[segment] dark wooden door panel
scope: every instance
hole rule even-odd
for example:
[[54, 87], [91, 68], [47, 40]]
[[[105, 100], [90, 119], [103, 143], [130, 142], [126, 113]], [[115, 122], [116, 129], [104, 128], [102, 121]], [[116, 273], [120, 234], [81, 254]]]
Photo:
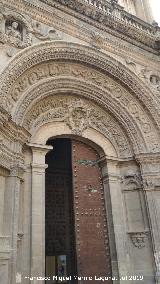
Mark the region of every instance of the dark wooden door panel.
[[[109, 246], [106, 215], [104, 201], [104, 194], [101, 176], [101, 171], [97, 163], [98, 157], [99, 159], [97, 152], [86, 144], [76, 141], [72, 141], [72, 157], [73, 179], [74, 201], [74, 208], [76, 219], [75, 218], [76, 241], [77, 257], [78, 275], [83, 277], [85, 276], [92, 277], [92, 283], [98, 283], [99, 281], [95, 280], [95, 276], [111, 276], [111, 268]], [[107, 281], [107, 283], [112, 283], [112, 281]]]

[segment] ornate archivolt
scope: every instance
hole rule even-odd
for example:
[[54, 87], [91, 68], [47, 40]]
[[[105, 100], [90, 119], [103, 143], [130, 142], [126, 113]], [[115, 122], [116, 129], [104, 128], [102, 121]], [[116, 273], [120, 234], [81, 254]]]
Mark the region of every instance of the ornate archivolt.
[[96, 102], [108, 113], [108, 110], [115, 117], [119, 124], [123, 127], [125, 135], [129, 137], [135, 153], [146, 152], [159, 152], [159, 136], [156, 125], [160, 124], [155, 98], [148, 94], [148, 90], [136, 80], [134, 74], [127, 70], [119, 63], [92, 49], [75, 44], [55, 42], [54, 43], [44, 42], [46, 43], [29, 48], [17, 55], [4, 72], [1, 77], [2, 81], [2, 85], [0, 89], [1, 101], [1, 105], [11, 113], [14, 121], [19, 125], [24, 126], [29, 132], [37, 125], [31, 125], [27, 123], [28, 114], [34, 104], [41, 100], [43, 104], [33, 112], [37, 114], [36, 123], [38, 123], [37, 117], [43, 115], [43, 109], [47, 103], [47, 100], [43, 100], [45, 97], [54, 96], [61, 93], [67, 93], [86, 98]]
[[116, 150], [119, 156], [124, 157], [132, 157], [132, 151], [131, 146], [128, 141], [126, 135], [123, 130], [112, 116], [96, 105], [92, 102], [75, 96], [67, 95], [56, 95], [47, 97], [42, 100], [40, 100], [31, 107], [25, 115], [23, 122], [23, 127], [31, 131], [31, 133], [35, 133], [38, 128], [47, 123], [54, 122], [65, 122], [66, 126], [68, 126], [73, 134], [80, 136], [83, 136], [83, 132], [88, 129], [91, 128], [99, 132], [108, 139], [109, 139], [112, 144]]
[[31, 48], [28, 48], [21, 52], [17, 54], [4, 71], [1, 75], [1, 80], [2, 84], [0, 88], [0, 93], [2, 97], [1, 104], [9, 110], [12, 108], [12, 102], [9, 103], [10, 98], [11, 97], [7, 95], [12, 91], [12, 86], [21, 75], [26, 71], [36, 65], [40, 63], [46, 62], [50, 60], [65, 60], [79, 62], [88, 64], [93, 67], [100, 70], [105, 73], [110, 75], [117, 79], [129, 89], [146, 107], [150, 112], [155, 119], [156, 122], [160, 121], [157, 111], [155, 113], [155, 107], [158, 102], [155, 95], [150, 93], [146, 87], [136, 76], [136, 75], [119, 62], [108, 56], [92, 48], [86, 47], [81, 45], [55, 41], [56, 42], [47, 42], [32, 46]]
[[[37, 100], [49, 95], [54, 95], [57, 93], [73, 93], [93, 100], [102, 105], [102, 107], [112, 112], [119, 122], [126, 130], [127, 134], [135, 145], [133, 147], [136, 152], [145, 152], [145, 144], [149, 145], [151, 151], [157, 151], [158, 147], [158, 138], [152, 141], [153, 134], [155, 136], [154, 130], [155, 128], [147, 113], [135, 97], [128, 92], [124, 87], [110, 77], [94, 69], [81, 64], [61, 62], [55, 62], [51, 61], [51, 62], [37, 65], [31, 68], [18, 78], [18, 80], [12, 85], [12, 92], [9, 93], [10, 99], [10, 104], [13, 103], [12, 112], [14, 121], [19, 125], [21, 125], [27, 111]], [[46, 105], [45, 100], [42, 104]], [[27, 128], [29, 132], [31, 128]], [[37, 113], [38, 110], [33, 113]]]

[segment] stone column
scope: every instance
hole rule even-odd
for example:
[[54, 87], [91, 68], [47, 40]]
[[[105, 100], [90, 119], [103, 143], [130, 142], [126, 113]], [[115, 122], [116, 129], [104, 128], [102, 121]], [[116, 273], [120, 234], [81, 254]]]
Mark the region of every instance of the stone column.
[[0, 235], [3, 235], [3, 225], [4, 209], [4, 202], [5, 186], [5, 181], [6, 171], [2, 168], [0, 168]]
[[[29, 144], [32, 150], [33, 157], [32, 160], [32, 194], [32, 211], [31, 215], [32, 221], [32, 230], [31, 228], [32, 233], [31, 256], [31, 277], [33, 277], [33, 284], [39, 283], [38, 277], [45, 277], [45, 169], [48, 167], [45, 163], [45, 156], [47, 152], [53, 148], [52, 146], [32, 144]], [[40, 282], [44, 284], [44, 280]]]
[[143, 0], [135, 0], [135, 4], [136, 16], [145, 21], [146, 21], [146, 17], [143, 3]]
[[139, 162], [140, 166], [143, 183], [143, 187], [145, 196], [146, 206], [147, 208], [150, 227], [152, 241], [155, 263], [156, 284], [160, 284], [160, 233], [159, 235], [160, 229], [160, 155], [156, 154], [149, 154], [147, 155], [141, 155], [137, 156], [137, 161]]
[[149, 23], [152, 23], [154, 19], [152, 14], [152, 10], [150, 5], [150, 1], [148, 0], [135, 0], [135, 5], [136, 13], [137, 17], [138, 17]]
[[[120, 181], [120, 177], [118, 167], [118, 162], [113, 160], [107, 160], [107, 169], [108, 173], [105, 176], [103, 172], [103, 178], [105, 181], [105, 192], [109, 190], [110, 192], [111, 204], [112, 212], [111, 212], [113, 220], [114, 229], [115, 237], [115, 241], [117, 254], [119, 277], [129, 275], [131, 275], [130, 263], [129, 254], [127, 250], [126, 243], [127, 243], [126, 236], [126, 229], [125, 212], [123, 206], [123, 197], [121, 192]], [[117, 264], [115, 261], [116, 260], [115, 255], [112, 259], [114, 262], [115, 267], [114, 271], [116, 272], [116, 268]], [[123, 283], [124, 281], [119, 279], [119, 283]], [[127, 284], [130, 282], [126, 281], [125, 282]], [[113, 248], [111, 252], [114, 252]], [[113, 282], [117, 284], [117, 281]], [[109, 188], [106, 187], [108, 186]]]
[[4, 214], [4, 235], [9, 236], [10, 240], [11, 255], [10, 260], [10, 268], [9, 279], [9, 283], [14, 284], [16, 283], [17, 263], [17, 242], [18, 226], [19, 204], [19, 198], [20, 186], [24, 170], [22, 167], [15, 163], [16, 164], [12, 166], [10, 171], [10, 175], [6, 178], [5, 199]]
[[10, 247], [9, 242], [10, 238], [8, 236], [4, 235], [4, 225], [3, 227], [4, 219], [4, 215], [5, 205], [4, 207], [5, 201], [5, 186], [6, 176], [8, 175], [8, 171], [1, 167], [0, 168], [0, 283], [8, 284], [8, 263], [10, 255]]
[[151, 7], [150, 2], [149, 0], [143, 0], [144, 9], [147, 22], [152, 23], [154, 19], [153, 16]]
[[[112, 208], [111, 199], [110, 186], [112, 180], [110, 176], [110, 180], [109, 181], [109, 177], [107, 169], [107, 161], [105, 157], [103, 157], [98, 161], [101, 169], [102, 177], [104, 192], [105, 205], [106, 209], [106, 213], [108, 228], [109, 243], [110, 251], [111, 262], [112, 270], [112, 275], [118, 279], [119, 277], [118, 265], [117, 258], [117, 253], [116, 249], [115, 236], [113, 220]], [[114, 284], [117, 283], [119, 283], [119, 281], [113, 281]]]

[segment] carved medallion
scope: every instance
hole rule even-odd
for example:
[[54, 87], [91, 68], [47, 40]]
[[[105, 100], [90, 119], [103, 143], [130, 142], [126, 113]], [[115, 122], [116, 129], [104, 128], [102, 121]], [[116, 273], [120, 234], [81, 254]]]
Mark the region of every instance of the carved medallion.
[[85, 129], [87, 129], [89, 125], [89, 110], [85, 104], [84, 104], [82, 100], [78, 100], [71, 104], [71, 106], [69, 106], [69, 111], [68, 116], [65, 120], [66, 124], [67, 124], [74, 134], [81, 135]]

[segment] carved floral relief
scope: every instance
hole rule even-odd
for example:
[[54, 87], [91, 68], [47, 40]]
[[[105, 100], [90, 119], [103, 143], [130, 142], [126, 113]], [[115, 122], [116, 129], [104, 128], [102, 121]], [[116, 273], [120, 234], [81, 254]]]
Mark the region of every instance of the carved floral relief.
[[[138, 102], [125, 88], [120, 85], [114, 80], [109, 77], [90, 68], [80, 65], [64, 63], [63, 62], [59, 63], [54, 63], [42, 64], [38, 65], [27, 71], [24, 75], [20, 76], [13, 86], [12, 90], [8, 96], [7, 100], [10, 105], [14, 100], [14, 103], [18, 101], [25, 91], [29, 90], [33, 86], [37, 84], [41, 80], [47, 80], [50, 78], [54, 78], [56, 79], [61, 78], [63, 86], [63, 78], [68, 77], [72, 77], [84, 81], [84, 83], [91, 83], [99, 88], [104, 89], [104, 92], [108, 92], [111, 97], [121, 105], [122, 109], [125, 109], [129, 115], [133, 117], [137, 124], [143, 132], [148, 141], [152, 135], [152, 125], [149, 120], [149, 118]], [[21, 114], [19, 113], [17, 117], [18, 120], [21, 121], [25, 110], [21, 105]], [[85, 118], [88, 114], [83, 112], [83, 116], [82, 113], [82, 109], [79, 108], [76, 115], [82, 116]], [[157, 151], [158, 145], [155, 140], [152, 147], [153, 151]], [[80, 129], [84, 129], [84, 124], [81, 119]], [[72, 124], [76, 124], [75, 117], [73, 120], [74, 112], [73, 113], [72, 120]], [[92, 116], [93, 121], [96, 116]], [[9, 96], [12, 99], [8, 100]], [[23, 103], [24, 106], [27, 103]], [[70, 122], [71, 124], [71, 117]]]
[[23, 126], [27, 129], [31, 131], [36, 128], [37, 128], [46, 123], [54, 121], [61, 121], [65, 122], [67, 126], [71, 129], [72, 133], [78, 135], [82, 135], [85, 130], [89, 128], [92, 128], [102, 133], [111, 140], [113, 144], [122, 155], [131, 155], [131, 150], [124, 133], [116, 123], [114, 119], [107, 113], [106, 113], [99, 107], [87, 100], [73, 97], [68, 95], [67, 97], [63, 96], [51, 96], [35, 104], [26, 114], [23, 122]]
[[136, 248], [141, 249], [145, 247], [146, 245], [148, 232], [133, 232], [128, 234], [130, 234], [130, 237], [133, 244]]

